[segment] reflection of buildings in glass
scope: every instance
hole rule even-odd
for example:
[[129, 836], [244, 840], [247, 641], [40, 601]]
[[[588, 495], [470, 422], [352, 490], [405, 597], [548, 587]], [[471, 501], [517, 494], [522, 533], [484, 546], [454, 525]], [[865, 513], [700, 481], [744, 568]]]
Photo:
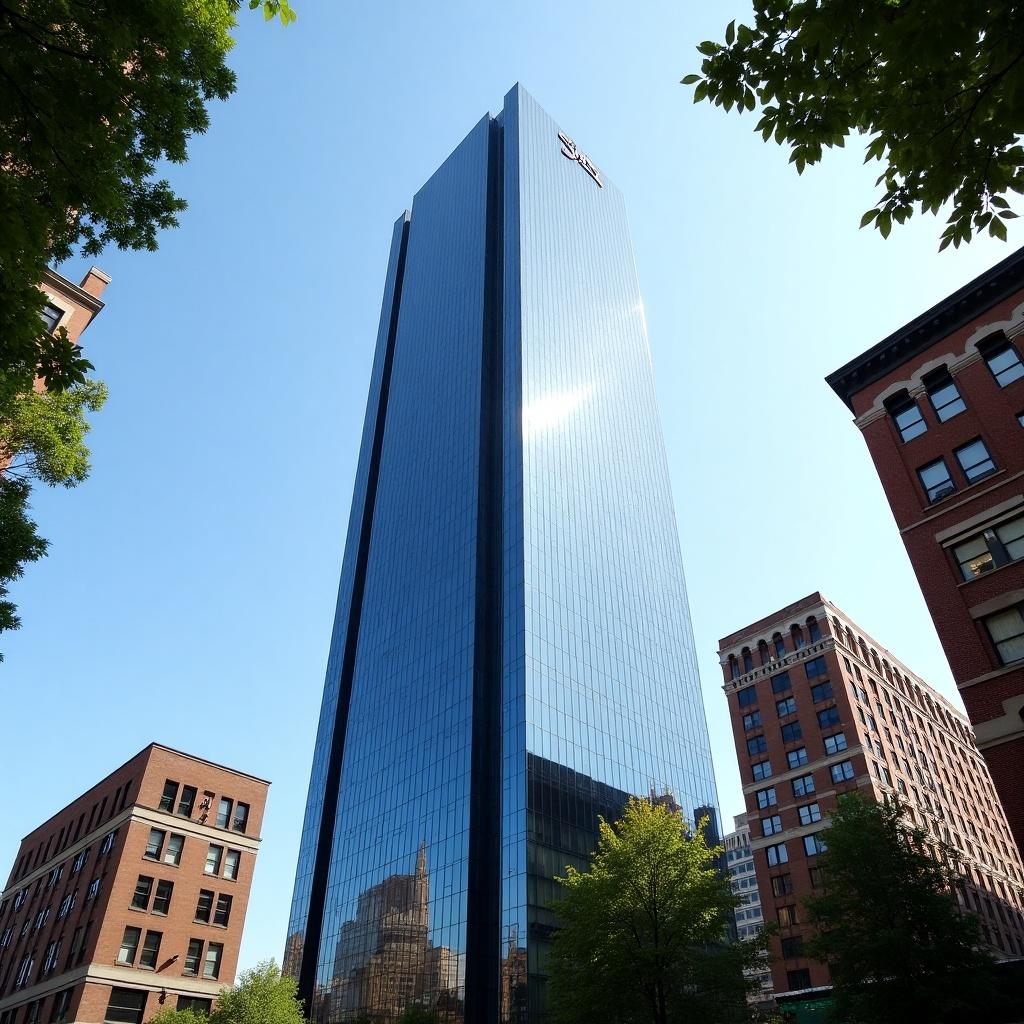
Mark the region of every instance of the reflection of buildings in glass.
[[296, 976], [301, 961], [303, 946], [302, 932], [295, 932], [290, 934], [287, 940], [283, 959], [282, 972], [287, 975]]
[[524, 1024], [528, 1020], [526, 996], [527, 966], [527, 950], [518, 944], [518, 930], [514, 925], [510, 930], [505, 955], [501, 964], [501, 1013], [500, 1020], [505, 1024]]

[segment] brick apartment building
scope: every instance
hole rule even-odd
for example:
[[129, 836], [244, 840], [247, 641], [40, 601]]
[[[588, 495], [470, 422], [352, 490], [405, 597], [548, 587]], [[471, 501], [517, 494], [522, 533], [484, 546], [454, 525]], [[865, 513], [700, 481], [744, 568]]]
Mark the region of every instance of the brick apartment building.
[[43, 313], [44, 322], [51, 333], [62, 326], [67, 330], [69, 341], [74, 345], [78, 344], [81, 335], [103, 308], [104, 304], [100, 297], [111, 280], [107, 274], [95, 267], [91, 267], [77, 286], [48, 267], [40, 287], [48, 298]]
[[722, 639], [719, 651], [751, 830], [751, 847], [765, 922], [780, 925], [772, 942], [775, 997], [809, 996], [831, 984], [826, 966], [805, 957], [802, 900], [821, 883], [816, 859], [825, 846], [829, 814], [840, 794], [856, 790], [879, 800], [890, 794], [904, 802], [913, 821], [958, 851], [964, 880], [956, 896], [961, 906], [979, 916], [984, 938], [999, 958], [1024, 956], [1024, 869], [986, 766], [965, 717], [821, 594], [817, 592]]
[[71, 1022], [140, 1024], [164, 1006], [209, 1010], [220, 989], [233, 983], [269, 783], [264, 780], [153, 743], [26, 836], [0, 899], [0, 1024], [61, 1024]]
[[1024, 848], [1024, 473], [1024, 256], [1023, 248], [829, 376], [827, 381], [855, 415], [880, 478], [1019, 848]]

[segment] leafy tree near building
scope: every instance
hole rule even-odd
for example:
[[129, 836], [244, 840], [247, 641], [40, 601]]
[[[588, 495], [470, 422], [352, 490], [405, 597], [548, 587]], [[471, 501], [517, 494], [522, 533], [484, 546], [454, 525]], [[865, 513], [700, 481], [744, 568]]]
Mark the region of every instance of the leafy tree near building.
[[828, 848], [819, 858], [825, 885], [821, 894], [805, 899], [809, 922], [818, 930], [806, 946], [808, 954], [827, 963], [831, 970], [838, 1021], [869, 1024], [902, 1024], [913, 1019], [938, 1024], [982, 1020], [993, 993], [991, 959], [977, 948], [980, 940], [976, 918], [959, 910], [955, 896], [957, 877], [943, 858], [944, 851], [921, 829], [908, 822], [898, 802], [877, 803], [854, 793], [840, 797], [827, 834]]
[[842, 147], [852, 133], [868, 136], [865, 161], [880, 161], [884, 168], [876, 183], [885, 191], [861, 221], [888, 237], [893, 223], [903, 223], [917, 209], [935, 214], [949, 201], [953, 204], [939, 247], [958, 246], [980, 231], [1005, 240], [1007, 221], [1016, 217], [1006, 197], [1024, 192], [1024, 39], [1024, 8], [1013, 0], [867, 0], [754, 0], [753, 25], [729, 23], [723, 42], [708, 40], [697, 46], [704, 58], [700, 73], [687, 75], [682, 84], [694, 86], [694, 102], [705, 100], [739, 113], [762, 108], [756, 131], [790, 149], [790, 160], [799, 172], [820, 161], [825, 148]]
[[765, 957], [765, 939], [729, 944], [724, 941], [731, 912], [739, 904], [727, 877], [715, 866], [720, 849], [707, 846], [703, 823], [692, 831], [680, 815], [663, 804], [633, 798], [619, 822], [601, 822], [598, 848], [586, 873], [571, 868], [562, 880], [566, 893], [554, 906], [562, 924], [554, 934], [549, 968], [552, 1015], [557, 1024], [669, 1024], [690, 1020], [725, 1024], [751, 1020], [746, 997], [753, 987], [742, 972]]

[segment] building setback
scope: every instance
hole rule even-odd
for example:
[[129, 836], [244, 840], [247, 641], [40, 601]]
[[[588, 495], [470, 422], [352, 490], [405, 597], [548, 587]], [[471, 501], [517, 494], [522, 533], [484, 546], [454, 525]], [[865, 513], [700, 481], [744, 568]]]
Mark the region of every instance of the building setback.
[[[735, 911], [738, 940], [748, 940], [757, 936], [764, 927], [762, 904], [758, 887], [751, 844], [750, 814], [746, 813], [734, 816], [734, 829], [723, 838], [727, 868], [732, 880], [732, 890], [743, 902]], [[758, 982], [760, 990], [752, 994], [752, 1002], [769, 1000], [773, 993], [771, 970], [766, 964], [762, 970], [748, 972], [750, 978]]]
[[258, 778], [152, 743], [24, 838], [0, 901], [0, 1024], [61, 1024], [65, 1022], [139, 1024], [164, 1007], [209, 1010], [220, 989], [233, 982], [269, 783]]
[[903, 801], [913, 822], [958, 852], [964, 877], [955, 897], [963, 908], [978, 915], [985, 940], [999, 958], [1024, 956], [1024, 869], [986, 766], [965, 716], [818, 592], [721, 639], [719, 652], [751, 829], [751, 844], [765, 921], [780, 926], [771, 942], [776, 998], [827, 987], [830, 983], [827, 967], [803, 956], [807, 927], [802, 918], [802, 900], [821, 883], [816, 857], [825, 847], [828, 817], [839, 795], [854, 790], [877, 800], [890, 796]]
[[1024, 422], [1024, 252], [1023, 248], [829, 376], [827, 381], [855, 415], [881, 481], [966, 708], [1000, 796], [1019, 849], [1024, 850]]
[[[584, 866], [596, 841], [598, 817], [618, 818], [630, 794], [669, 793], [690, 818], [716, 817], [715, 787], [644, 317], [622, 196], [595, 162], [517, 85], [496, 117], [485, 116], [416, 194], [412, 207], [395, 225], [303, 829], [285, 961], [317, 1021], [394, 1020], [415, 1003], [448, 1022], [540, 1021], [545, 1013], [544, 952], [555, 919], [549, 906], [567, 864]], [[387, 957], [396, 964], [388, 992], [375, 982]], [[412, 894], [427, 895], [426, 916]]]

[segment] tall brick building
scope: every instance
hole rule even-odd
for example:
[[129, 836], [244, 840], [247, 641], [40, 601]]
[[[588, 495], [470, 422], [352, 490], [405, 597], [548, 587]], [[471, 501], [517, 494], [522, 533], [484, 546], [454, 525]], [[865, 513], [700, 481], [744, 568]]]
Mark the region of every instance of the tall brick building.
[[829, 376], [828, 382], [855, 415], [879, 475], [970, 718], [1020, 849], [1024, 850], [1024, 472], [1024, 254], [1023, 248]]
[[777, 996], [808, 995], [831, 984], [826, 966], [804, 957], [807, 924], [802, 918], [802, 899], [821, 884], [817, 856], [825, 847], [828, 818], [839, 794], [855, 790], [879, 800], [891, 794], [905, 803], [914, 822], [958, 851], [964, 881], [956, 897], [964, 908], [979, 915], [985, 939], [999, 957], [1024, 956], [1024, 869], [987, 769], [965, 716], [818, 592], [721, 639], [719, 651], [751, 829], [751, 847], [765, 922], [779, 924], [779, 933], [772, 939], [774, 988]]
[[72, 1022], [140, 1024], [164, 1006], [209, 1010], [220, 989], [233, 982], [269, 783], [258, 778], [152, 743], [24, 838], [0, 901], [0, 1024], [61, 1024]]

